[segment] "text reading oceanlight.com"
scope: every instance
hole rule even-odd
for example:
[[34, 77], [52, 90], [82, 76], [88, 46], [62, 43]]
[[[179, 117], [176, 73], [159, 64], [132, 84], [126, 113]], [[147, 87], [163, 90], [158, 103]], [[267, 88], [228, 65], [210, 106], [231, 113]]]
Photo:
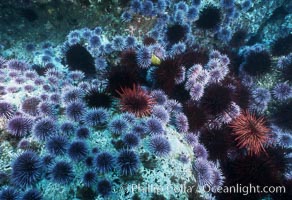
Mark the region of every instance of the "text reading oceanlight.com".
[[[235, 193], [245, 195], [260, 193], [267, 194], [277, 194], [286, 193], [286, 189], [285, 186], [265, 186], [251, 185], [253, 184], [245, 185], [237, 184], [232, 186], [212, 187], [208, 185], [204, 185], [204, 191], [210, 193], [208, 192], [217, 193], [223, 193], [230, 194]], [[132, 193], [151, 193], [162, 194], [168, 191], [168, 192], [171, 191], [175, 193], [191, 193], [197, 190], [197, 186], [192, 186], [181, 184], [182, 185], [168, 186], [170, 185], [161, 186], [150, 184], [143, 185], [137, 184], [128, 184], [130, 185], [125, 185], [114, 189], [115, 191], [113, 192], [117, 192], [126, 191]]]
[[227, 193], [225, 194], [232, 193], [236, 193], [245, 195], [252, 194], [261, 193], [265, 194], [269, 194], [286, 193], [286, 189], [285, 186], [265, 186], [251, 185], [253, 184], [245, 185], [237, 184], [232, 186], [213, 187], [208, 186], [210, 185], [205, 185], [204, 189], [206, 192], [219, 193]]

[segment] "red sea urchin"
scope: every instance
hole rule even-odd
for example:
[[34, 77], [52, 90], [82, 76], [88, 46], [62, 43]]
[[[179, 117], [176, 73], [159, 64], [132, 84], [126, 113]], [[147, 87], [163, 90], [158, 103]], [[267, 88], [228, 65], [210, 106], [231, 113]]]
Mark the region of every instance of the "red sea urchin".
[[117, 92], [120, 96], [120, 109], [124, 112], [129, 112], [134, 114], [138, 117], [146, 116], [150, 114], [155, 101], [154, 100], [148, 93], [139, 86], [134, 84], [132, 88], [122, 88], [121, 91], [117, 91]]
[[249, 113], [248, 111], [244, 112], [232, 122], [231, 122], [230, 126], [233, 130], [232, 134], [236, 137], [235, 139], [239, 148], [246, 148], [248, 152], [248, 154], [253, 155], [258, 155], [262, 152], [265, 152], [264, 145], [268, 140], [269, 138], [269, 134], [270, 129], [266, 126], [265, 121], [263, 117], [257, 117], [253, 114]]

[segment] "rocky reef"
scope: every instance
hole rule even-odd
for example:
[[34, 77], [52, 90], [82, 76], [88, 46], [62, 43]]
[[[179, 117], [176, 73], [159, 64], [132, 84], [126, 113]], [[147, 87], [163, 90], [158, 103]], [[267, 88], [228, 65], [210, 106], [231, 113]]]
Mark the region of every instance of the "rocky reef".
[[[291, 2], [286, 0], [261, 1], [243, 0], [194, 0], [190, 1], [148, 0], [95, 1], [91, 0], [21, 0], [0, 2], [1, 15], [0, 56], [0, 200], [42, 200], [141, 199], [198, 200], [225, 199], [290, 199], [291, 195], [292, 91], [291, 84], [292, 48]], [[242, 188], [253, 186], [261, 189], [255, 192], [242, 190], [234, 192], [227, 190], [238, 185]], [[263, 192], [263, 188], [268, 188], [269, 192]]]

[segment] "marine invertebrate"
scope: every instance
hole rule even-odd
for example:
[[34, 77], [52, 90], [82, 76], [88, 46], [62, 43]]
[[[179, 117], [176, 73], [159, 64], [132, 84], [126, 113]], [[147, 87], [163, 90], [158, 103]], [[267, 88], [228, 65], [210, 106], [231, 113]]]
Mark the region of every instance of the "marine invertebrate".
[[198, 136], [197, 135], [192, 133], [187, 133], [189, 134], [186, 134], [184, 138], [185, 138], [186, 142], [190, 145], [193, 146], [197, 144], [198, 144]]
[[270, 137], [269, 138], [269, 133], [270, 129], [266, 126], [265, 121], [263, 117], [257, 117], [253, 114], [252, 114], [247, 111], [243, 112], [240, 116], [236, 118], [231, 122], [230, 126], [233, 130], [232, 134], [236, 137], [235, 140], [237, 142], [237, 146], [240, 148], [246, 148], [248, 152], [249, 155], [258, 155], [263, 152], [265, 152], [265, 150], [264, 146], [268, 141]]
[[[280, 184], [284, 180], [282, 175], [285, 171], [289, 165], [289, 161], [285, 158], [285, 154], [281, 149], [277, 148], [273, 148], [267, 149], [268, 155], [263, 154], [259, 156], [248, 156], [240, 157], [233, 161], [226, 163], [224, 171], [230, 171], [226, 177], [226, 181], [228, 185], [233, 185], [231, 184], [238, 183], [242, 185], [242, 186], [246, 186], [250, 184], [254, 185], [265, 186], [270, 186]], [[262, 198], [264, 194], [257, 193], [253, 195], [254, 199]], [[288, 198], [282, 198], [285, 199], [290, 199]]]
[[141, 1], [137, 0], [133, 0], [132, 2], [131, 0], [130, 9], [135, 13], [139, 13], [142, 8], [142, 5]]
[[291, 33], [286, 36], [282, 37], [280, 37], [274, 41], [271, 48], [272, 52], [273, 55], [278, 56], [285, 55], [289, 54], [292, 50], [292, 35]]
[[99, 36], [95, 35], [91, 36], [91, 38], [89, 39], [89, 43], [90, 47], [95, 48], [99, 47], [101, 44], [101, 38]]
[[117, 51], [122, 51], [125, 47], [125, 42], [123, 37], [121, 36], [115, 36], [112, 41], [112, 48]]
[[73, 135], [76, 130], [75, 126], [72, 122], [66, 121], [64, 122], [60, 125], [60, 129], [62, 134], [66, 135], [70, 136], [68, 135]]
[[143, 136], [146, 135], [147, 131], [147, 128], [145, 127], [143, 122], [141, 123], [137, 123], [133, 124], [132, 128], [131, 129], [131, 133], [135, 134], [139, 136]]
[[221, 0], [220, 2], [221, 6], [225, 8], [225, 9], [228, 8], [235, 6], [234, 5], [234, 0]]
[[29, 140], [25, 139], [21, 139], [18, 144], [17, 147], [20, 149], [24, 150], [28, 150], [31, 146], [31, 142]]
[[7, 187], [9, 188], [3, 189], [1, 190], [0, 195], [0, 199], [3, 200], [18, 200], [20, 197], [19, 191], [18, 193], [17, 190], [11, 187]]
[[197, 158], [207, 159], [208, 157], [208, 152], [204, 145], [198, 143], [194, 145], [193, 150], [194, 153]]
[[139, 86], [135, 85], [134, 84], [132, 88], [121, 88], [121, 90], [116, 92], [120, 95], [120, 109], [124, 112], [129, 112], [134, 114], [138, 117], [140, 117], [148, 115], [151, 113], [151, 108], [153, 107], [154, 103], [154, 99], [144, 90]]
[[120, 115], [121, 117], [122, 118], [129, 122], [130, 123], [134, 123], [136, 119], [136, 116], [132, 113], [126, 112], [124, 113], [123, 113]]
[[[195, 83], [195, 84], [191, 86], [189, 94], [190, 94], [192, 100], [196, 101], [200, 100], [200, 99], [204, 94], [204, 87], [203, 85], [199, 83]], [[212, 78], [212, 75], [211, 76]]]
[[214, 5], [208, 4], [200, 10], [199, 14], [199, 18], [196, 22], [196, 25], [198, 28], [207, 30], [214, 29], [219, 26], [222, 20], [222, 14], [220, 9]]
[[139, 165], [140, 161], [138, 156], [134, 151], [128, 150], [122, 150], [119, 154], [116, 161], [119, 168], [121, 174], [126, 176], [135, 174], [138, 170], [139, 169]]
[[180, 132], [186, 133], [188, 131], [189, 127], [188, 119], [187, 119], [186, 115], [182, 113], [179, 113], [175, 115], [175, 123], [174, 121], [177, 130]]
[[217, 188], [222, 187], [224, 182], [225, 177], [223, 175], [222, 171], [219, 167], [219, 163], [218, 162], [216, 163], [211, 163], [212, 171], [212, 184], [211, 182], [212, 187]]
[[287, 100], [287, 99], [292, 97], [292, 88], [289, 84], [284, 82], [285, 83], [280, 83], [276, 85], [275, 86], [272, 91], [273, 97], [277, 100], [282, 101]]
[[105, 70], [108, 65], [106, 60], [103, 58], [97, 57], [95, 60], [95, 65], [97, 70], [102, 71], [100, 70]]
[[39, 103], [38, 107], [38, 111], [41, 115], [48, 116], [52, 117], [56, 115], [58, 110], [56, 106], [56, 105], [53, 104], [47, 101]]
[[39, 104], [41, 100], [39, 98], [35, 97], [31, 97], [26, 99], [22, 102], [21, 109], [24, 113], [30, 114], [28, 115], [34, 116], [38, 115], [38, 109], [37, 109]]
[[167, 124], [169, 122], [170, 118], [168, 111], [162, 106], [158, 105], [157, 105], [155, 106], [154, 106], [152, 110], [152, 114], [155, 118], [159, 119], [162, 123]]
[[229, 126], [224, 125], [218, 129], [212, 129], [210, 128], [203, 130], [199, 136], [199, 139], [200, 143], [204, 145], [204, 146], [207, 150], [209, 155], [209, 159], [213, 160], [214, 161], [218, 159], [221, 160], [225, 160], [227, 157], [230, 150], [230, 149], [234, 149], [235, 147], [234, 141], [232, 137], [232, 130]]
[[241, 7], [242, 10], [246, 12], [247, 11], [252, 7], [252, 1], [250, 0], [244, 0], [246, 1], [242, 2]]
[[12, 172], [11, 176], [12, 182], [16, 185], [20, 186], [25, 187], [32, 185], [36, 183], [41, 179], [42, 171], [42, 163], [40, 160], [39, 156], [34, 152], [30, 151], [26, 151], [18, 156], [12, 164]]
[[22, 137], [29, 133], [31, 131], [32, 125], [32, 120], [30, 118], [19, 116], [15, 116], [8, 121], [7, 125], [7, 129], [9, 133], [13, 135], [18, 137]]
[[139, 135], [132, 133], [127, 133], [129, 134], [125, 134], [123, 138], [123, 141], [126, 146], [130, 148], [132, 148], [138, 146], [140, 141]]
[[75, 101], [81, 100], [83, 96], [84, 92], [83, 90], [82, 92], [82, 89], [74, 87], [70, 88], [66, 88], [62, 94], [62, 99], [65, 104], [68, 104]]
[[165, 37], [166, 35], [167, 40], [170, 44], [174, 44], [185, 40], [188, 32], [188, 29], [186, 25], [182, 24], [174, 24], [169, 26], [168, 26], [166, 30]]
[[188, 119], [190, 131], [196, 131], [200, 129], [207, 123], [208, 117], [206, 112], [207, 111], [197, 105], [193, 102], [192, 101], [188, 101], [184, 104], [183, 109], [183, 110]]
[[128, 48], [133, 48], [137, 45], [137, 41], [135, 37], [131, 36], [129, 36], [125, 39], [126, 45]]
[[152, 1], [147, 0], [143, 2], [142, 5], [141, 14], [147, 16], [152, 16], [153, 14], [153, 12], [154, 6]]
[[154, 135], [159, 135], [164, 133], [164, 128], [162, 124], [159, 119], [152, 117], [153, 118], [149, 118], [146, 122], [146, 129], [149, 134]]
[[183, 153], [179, 154], [178, 159], [178, 160], [184, 164], [187, 164], [188, 163], [190, 159], [186, 154]]
[[95, 166], [99, 172], [104, 173], [106, 173], [112, 170], [113, 170], [115, 162], [115, 158], [114, 157], [111, 153], [107, 152], [100, 152], [102, 153], [98, 153], [94, 159]]
[[[154, 40], [156, 39], [150, 36], [145, 36], [143, 39], [143, 43], [145, 46], [149, 46], [153, 45], [158, 41]], [[152, 51], [152, 48], [151, 49]]]
[[12, 117], [15, 111], [15, 109], [13, 105], [5, 101], [1, 101], [0, 104], [0, 118], [8, 119]]
[[[85, 165], [88, 167], [92, 167], [94, 163], [93, 164], [94, 158], [92, 156], [88, 156], [85, 160]], [[92, 153], [94, 153], [93, 150]]]
[[122, 13], [121, 17], [122, 21], [126, 22], [130, 22], [132, 20], [132, 16], [130, 12], [125, 11], [125, 12]]
[[100, 180], [97, 185], [97, 191], [100, 195], [104, 197], [109, 196], [112, 191], [112, 185], [108, 180], [104, 179], [102, 180]]
[[144, 68], [148, 68], [151, 64], [151, 60], [152, 54], [149, 48], [147, 47], [142, 47], [142, 48], [138, 50], [136, 60], [137, 58], [137, 62], [138, 66], [144, 69]]
[[59, 130], [59, 128], [58, 126], [53, 119], [47, 117], [42, 119], [41, 119], [35, 123], [32, 129], [32, 132], [36, 138], [42, 141], [44, 141], [53, 136], [57, 134]]
[[284, 102], [280, 104], [276, 105], [276, 107], [272, 114], [272, 118], [275, 124], [282, 128], [282, 129], [287, 130], [292, 130], [292, 100], [290, 99], [286, 102]]
[[92, 171], [87, 171], [83, 176], [83, 182], [86, 187], [89, 187], [93, 185], [96, 181], [96, 173]]
[[52, 93], [49, 98], [50, 98], [50, 101], [55, 104], [56, 104], [60, 103], [61, 99], [61, 96], [57, 93]]
[[22, 200], [42, 200], [43, 198], [42, 194], [36, 189], [29, 189], [31, 190], [27, 190], [22, 196]]
[[25, 84], [23, 88], [26, 92], [30, 93], [34, 91], [35, 89], [36, 88], [32, 85], [28, 84], [26, 86]]
[[183, 80], [184, 68], [181, 63], [179, 58], [168, 58], [164, 60], [163, 60], [156, 70], [154, 72], [154, 76], [157, 86], [158, 86], [166, 92], [166, 94], [170, 95], [174, 93], [174, 89], [176, 84]]
[[170, 50], [170, 55], [172, 56], [176, 56], [181, 54], [185, 52], [186, 48], [186, 47], [185, 43], [181, 42], [180, 42], [173, 44]]
[[46, 148], [50, 154], [55, 155], [64, 155], [62, 154], [66, 153], [69, 143], [68, 139], [63, 136], [54, 136], [50, 138], [49, 138], [46, 144]]
[[129, 125], [127, 121], [128, 120], [126, 120], [119, 116], [115, 116], [109, 123], [108, 125], [109, 131], [117, 135], [119, 135], [126, 131], [129, 127]]
[[86, 127], [82, 127], [78, 128], [76, 132], [77, 138], [81, 139], [85, 139], [89, 137], [90, 133], [90, 130]]
[[58, 161], [58, 162], [54, 164], [54, 165], [50, 171], [50, 175], [53, 181], [59, 184], [66, 185], [70, 183], [74, 178], [74, 173], [72, 165], [68, 162], [64, 161]]
[[111, 94], [107, 93], [107, 92], [97, 88], [98, 87], [90, 87], [86, 92], [83, 98], [87, 106], [93, 108], [101, 107], [105, 108], [109, 108], [111, 107], [113, 102], [113, 98], [112, 98]]
[[66, 111], [66, 116], [70, 119], [78, 122], [79, 121], [81, 120], [86, 110], [85, 104], [83, 102], [79, 101], [74, 101], [76, 102], [71, 102], [71, 103], [67, 105], [66, 109], [65, 113]]
[[262, 88], [256, 88], [252, 93], [253, 99], [258, 103], [264, 102], [267, 103], [270, 101], [271, 97], [271, 95], [268, 89]]
[[149, 143], [149, 148], [151, 152], [158, 156], [166, 156], [170, 153], [171, 149], [171, 147], [169, 141], [165, 138], [161, 136], [152, 136]]
[[118, 97], [118, 95], [117, 91], [120, 91], [121, 88], [132, 88], [134, 84], [139, 84], [139, 82], [141, 82], [140, 76], [138, 71], [136, 68], [132, 68], [125, 66], [113, 66], [115, 67], [110, 67], [108, 70], [107, 76], [108, 80], [107, 91], [111, 93], [114, 96]]
[[25, 63], [25, 62], [14, 59], [10, 59], [12, 60], [8, 60], [5, 64], [6, 65], [8, 69], [18, 71], [24, 71], [28, 69], [29, 68], [27, 63]]
[[82, 120], [86, 124], [90, 126], [102, 126], [106, 125], [107, 122], [109, 117], [109, 113], [106, 109], [102, 108], [95, 108], [91, 109], [86, 112], [85, 113]]
[[203, 186], [207, 184], [211, 184], [212, 183], [213, 175], [211, 166], [209, 162], [205, 159], [201, 158], [197, 158], [193, 163], [193, 171], [196, 172], [198, 179], [198, 181], [199, 185]]
[[289, 133], [285, 132], [280, 132], [282, 133], [278, 133], [277, 136], [277, 144], [285, 148], [290, 148], [292, 145], [292, 137]]
[[167, 95], [163, 92], [165, 91], [159, 90], [152, 90], [151, 92], [151, 96], [154, 98], [155, 102], [159, 105], [164, 105], [167, 101]]
[[271, 70], [271, 57], [268, 51], [264, 50], [258, 51], [254, 51], [252, 50], [246, 55], [243, 63], [242, 64], [242, 69], [248, 74], [252, 76], [257, 76], [265, 74]]
[[74, 141], [69, 145], [68, 150], [68, 155], [73, 161], [77, 161], [77, 162], [85, 159], [88, 154], [89, 151], [87, 146], [85, 142], [81, 141]]
[[90, 53], [88, 52], [86, 48], [81, 45], [77, 43], [71, 46], [69, 46], [65, 53], [65, 55], [66, 61], [69, 67], [69, 69], [74, 70], [79, 70], [90, 76], [96, 72], [94, 63], [94, 59]]
[[245, 43], [245, 40], [247, 36], [247, 31], [243, 29], [240, 29], [238, 30], [233, 33], [229, 42], [229, 44], [233, 47], [237, 48], [241, 46]]
[[209, 113], [213, 115], [216, 115], [228, 109], [228, 108], [231, 103], [232, 98], [232, 94], [229, 88], [227, 88], [227, 87], [215, 84], [212, 84], [207, 87], [206, 88], [203, 96], [201, 99], [201, 104], [204, 109]]

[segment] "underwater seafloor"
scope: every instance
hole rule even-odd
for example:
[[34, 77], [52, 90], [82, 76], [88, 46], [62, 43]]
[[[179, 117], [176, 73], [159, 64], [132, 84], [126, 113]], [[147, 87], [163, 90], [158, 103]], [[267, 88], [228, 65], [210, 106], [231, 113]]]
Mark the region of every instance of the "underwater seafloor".
[[0, 200], [92, 200], [97, 199], [120, 200], [201, 200], [288, 200], [292, 199], [292, 50], [292, 1], [286, 0], [190, 0], [186, 1], [156, 0], [4, 0], [0, 2]]

